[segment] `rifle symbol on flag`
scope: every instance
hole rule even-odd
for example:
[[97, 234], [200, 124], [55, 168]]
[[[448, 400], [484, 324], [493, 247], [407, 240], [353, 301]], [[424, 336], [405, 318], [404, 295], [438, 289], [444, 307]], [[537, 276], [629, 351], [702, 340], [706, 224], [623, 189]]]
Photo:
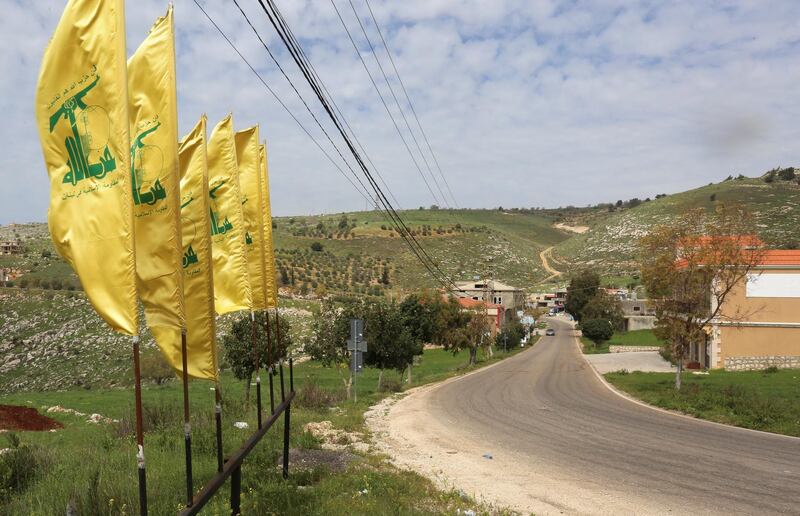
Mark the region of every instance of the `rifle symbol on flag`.
[[[93, 138], [89, 130], [90, 122], [89, 113], [95, 116], [100, 115], [108, 119], [104, 110], [98, 106], [88, 106], [84, 101], [84, 97], [98, 82], [101, 77], [97, 76], [93, 82], [72, 96], [66, 99], [60, 108], [50, 116], [49, 130], [51, 134], [61, 118], [67, 119], [72, 130], [72, 135], [65, 138], [65, 147], [69, 156], [67, 164], [70, 169], [63, 178], [62, 183], [70, 183], [74, 186], [81, 180], [91, 177], [103, 178], [107, 173], [116, 169], [116, 163], [106, 144], [103, 153], [99, 157], [99, 163], [89, 163], [88, 160]], [[80, 125], [76, 117], [76, 110], [80, 110]]]

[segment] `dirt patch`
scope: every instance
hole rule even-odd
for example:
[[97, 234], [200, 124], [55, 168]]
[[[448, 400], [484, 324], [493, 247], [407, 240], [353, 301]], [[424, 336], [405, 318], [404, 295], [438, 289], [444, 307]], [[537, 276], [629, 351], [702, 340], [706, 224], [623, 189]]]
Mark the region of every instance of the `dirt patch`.
[[40, 414], [35, 408], [20, 406], [4, 405], [0, 405], [0, 429], [22, 431], [45, 431], [55, 429], [64, 428], [60, 422]]
[[346, 451], [339, 451], [320, 449], [306, 449], [292, 448], [289, 453], [289, 458], [291, 467], [298, 470], [312, 470], [320, 466], [326, 466], [332, 472], [343, 472], [351, 462], [360, 459], [357, 456]]
[[555, 223], [554, 227], [562, 230], [579, 234], [582, 234], [589, 230], [590, 228], [586, 226], [571, 226], [561, 223]]
[[309, 422], [304, 426], [303, 431], [311, 434], [322, 442], [322, 448], [328, 450], [338, 451], [351, 449], [359, 452], [366, 453], [369, 449], [369, 445], [364, 440], [364, 436], [357, 432], [348, 432], [334, 427], [331, 421]]

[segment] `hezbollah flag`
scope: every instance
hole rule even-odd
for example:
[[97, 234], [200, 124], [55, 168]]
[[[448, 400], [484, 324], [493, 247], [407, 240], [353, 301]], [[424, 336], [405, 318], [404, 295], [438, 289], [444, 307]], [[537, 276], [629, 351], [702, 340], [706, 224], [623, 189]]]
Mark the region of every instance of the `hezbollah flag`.
[[[149, 328], [164, 327], [180, 331], [184, 326], [182, 255], [180, 224], [180, 181], [178, 163], [178, 140], [173, 11], [171, 6], [166, 15], [156, 21], [147, 37], [128, 61], [128, 86], [131, 144], [131, 183], [135, 232], [137, 278], [139, 294]], [[178, 361], [170, 364], [181, 370], [180, 344], [178, 340]], [[165, 348], [165, 343], [156, 341], [169, 358], [175, 354]]]
[[259, 175], [262, 205], [263, 219], [263, 232], [265, 256], [265, 295], [267, 308], [277, 307], [278, 294], [277, 289], [277, 281], [272, 228], [272, 220], [270, 200], [266, 145], [261, 144], [259, 150], [261, 174]]
[[245, 232], [245, 249], [253, 304], [250, 309], [266, 309], [265, 288], [265, 257], [264, 253], [262, 196], [260, 180], [261, 169], [260, 158], [259, 129], [255, 126], [235, 133], [235, 139], [239, 177], [240, 190]]
[[207, 150], [209, 175], [208, 179], [210, 227], [212, 246], [215, 310], [219, 314], [251, 308], [252, 302], [245, 251], [245, 230], [243, 222], [238, 170], [232, 116], [228, 115], [212, 131]]
[[[50, 181], [49, 230], [57, 251], [74, 269], [92, 306], [114, 330], [127, 335], [137, 335], [137, 299], [134, 252], [134, 234], [129, 176], [130, 152], [124, 9], [122, 0], [70, 0], [67, 5], [43, 57], [36, 94], [35, 111], [46, 166]], [[78, 319], [81, 314], [69, 314]]]
[[[208, 173], [206, 157], [206, 119], [204, 115], [193, 130], [180, 141], [179, 148], [180, 183], [180, 212], [182, 239], [182, 263], [184, 298], [187, 333], [187, 367], [189, 376], [203, 379], [218, 380], [218, 368], [216, 350], [211, 234], [209, 219], [208, 186]], [[156, 325], [152, 330], [157, 342], [175, 371], [182, 372], [181, 331]]]

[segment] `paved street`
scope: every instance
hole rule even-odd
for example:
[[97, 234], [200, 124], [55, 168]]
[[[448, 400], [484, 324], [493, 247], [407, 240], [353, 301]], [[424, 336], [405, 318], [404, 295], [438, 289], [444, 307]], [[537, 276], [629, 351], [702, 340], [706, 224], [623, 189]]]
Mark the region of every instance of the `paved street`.
[[756, 514], [800, 512], [800, 440], [732, 428], [663, 413], [626, 400], [608, 390], [580, 355], [567, 323], [555, 321], [556, 337], [544, 337], [534, 348], [484, 370], [408, 396], [390, 409], [387, 438], [399, 456], [408, 455], [407, 464], [456, 486], [464, 486], [471, 494], [539, 513], [651, 514], [670, 513]]

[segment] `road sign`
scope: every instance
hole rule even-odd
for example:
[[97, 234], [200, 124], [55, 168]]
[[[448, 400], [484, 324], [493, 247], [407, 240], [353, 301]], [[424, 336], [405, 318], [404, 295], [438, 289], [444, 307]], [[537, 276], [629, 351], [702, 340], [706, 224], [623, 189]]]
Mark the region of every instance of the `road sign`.
[[351, 372], [356, 373], [361, 373], [363, 370], [363, 354], [359, 352], [355, 352], [351, 354], [350, 366]]

